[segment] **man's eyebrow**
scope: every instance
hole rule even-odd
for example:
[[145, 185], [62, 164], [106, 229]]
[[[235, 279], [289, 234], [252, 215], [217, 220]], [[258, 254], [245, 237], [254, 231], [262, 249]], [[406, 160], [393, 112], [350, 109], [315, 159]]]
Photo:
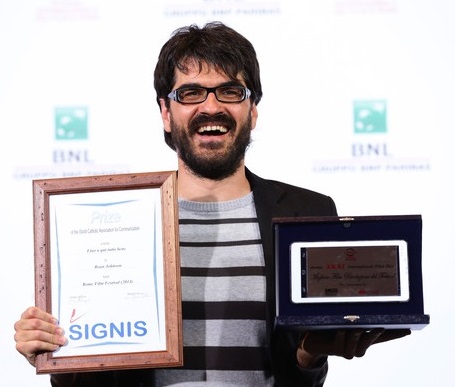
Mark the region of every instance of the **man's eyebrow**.
[[[215, 86], [214, 87], [233, 86], [240, 86], [244, 87], [244, 85], [239, 81], [228, 81], [223, 83], [222, 83]], [[199, 87], [207, 87], [205, 86], [204, 86], [200, 83], [185, 83], [181, 85], [176, 89]]]

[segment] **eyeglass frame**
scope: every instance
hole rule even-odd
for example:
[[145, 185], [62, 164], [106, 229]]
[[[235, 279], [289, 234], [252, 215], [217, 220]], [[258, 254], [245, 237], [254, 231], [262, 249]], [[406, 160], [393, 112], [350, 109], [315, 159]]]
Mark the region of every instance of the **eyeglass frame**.
[[[214, 87], [205, 87], [200, 85], [190, 86], [183, 86], [179, 88], [173, 90], [166, 96], [170, 99], [181, 104], [188, 105], [199, 104], [205, 102], [207, 99], [209, 94], [212, 93], [214, 94], [217, 101], [224, 103], [240, 103], [251, 97], [251, 90], [247, 87], [242, 85], [234, 84], [235, 85], [229, 84], [224, 84]], [[236, 101], [224, 101], [219, 99], [217, 95], [216, 90], [221, 88], [225, 88], [227, 87], [231, 87], [245, 90], [244, 91], [243, 99]], [[204, 100], [197, 102], [182, 102], [179, 98], [179, 92], [186, 89], [204, 89], [207, 93]]]

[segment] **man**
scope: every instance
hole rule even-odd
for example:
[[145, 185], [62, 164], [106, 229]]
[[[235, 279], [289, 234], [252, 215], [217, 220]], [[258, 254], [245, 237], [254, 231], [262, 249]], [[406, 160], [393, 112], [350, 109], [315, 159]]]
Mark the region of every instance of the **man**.
[[[257, 106], [262, 96], [259, 67], [254, 48], [242, 35], [220, 23], [210, 23], [202, 28], [193, 25], [177, 30], [161, 50], [155, 72], [155, 87], [164, 127], [165, 142], [177, 152], [183, 312], [184, 367], [175, 369], [114, 371], [51, 376], [53, 386], [200, 386], [322, 386], [327, 373], [327, 355], [336, 355], [348, 358], [363, 355], [371, 344], [404, 336], [410, 331], [354, 330], [297, 333], [274, 330], [274, 263], [271, 220], [274, 216], [309, 216], [336, 215], [335, 205], [331, 198], [311, 191], [258, 177], [245, 168], [244, 158], [258, 115]], [[15, 325], [17, 350], [33, 364], [37, 353], [55, 350], [67, 341], [53, 316], [33, 307], [26, 310]]]

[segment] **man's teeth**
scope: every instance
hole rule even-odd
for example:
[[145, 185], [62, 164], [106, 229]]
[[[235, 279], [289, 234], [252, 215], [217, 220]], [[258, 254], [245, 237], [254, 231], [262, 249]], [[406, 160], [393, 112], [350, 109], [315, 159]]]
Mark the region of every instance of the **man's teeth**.
[[217, 131], [223, 133], [227, 133], [228, 130], [223, 126], [205, 126], [198, 129], [198, 133], [202, 133], [209, 132]]

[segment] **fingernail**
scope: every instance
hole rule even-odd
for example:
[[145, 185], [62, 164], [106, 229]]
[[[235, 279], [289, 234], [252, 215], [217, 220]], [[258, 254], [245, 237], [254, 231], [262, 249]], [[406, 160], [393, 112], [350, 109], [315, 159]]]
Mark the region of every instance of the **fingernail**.
[[58, 344], [62, 346], [66, 344], [67, 343], [67, 339], [63, 336], [59, 336], [61, 337], [58, 337]]

